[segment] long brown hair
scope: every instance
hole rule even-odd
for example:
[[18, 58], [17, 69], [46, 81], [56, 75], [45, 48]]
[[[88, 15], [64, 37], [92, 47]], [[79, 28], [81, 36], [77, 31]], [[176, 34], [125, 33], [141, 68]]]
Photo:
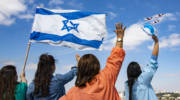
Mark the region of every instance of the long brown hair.
[[127, 72], [128, 80], [129, 94], [129, 100], [134, 100], [132, 99], [133, 97], [133, 85], [135, 81], [139, 76], [142, 72], [140, 66], [137, 62], [132, 62], [128, 65]]
[[0, 100], [15, 100], [15, 95], [14, 97], [16, 85], [18, 84], [17, 80], [17, 76], [16, 67], [12, 65], [6, 65], [8, 66], [4, 66], [0, 71]]
[[82, 56], [79, 61], [78, 64], [78, 69], [77, 78], [75, 84], [77, 87], [82, 87], [86, 86], [86, 83], [89, 82], [99, 73], [100, 69], [100, 64], [98, 60], [94, 55], [90, 54], [85, 54], [87, 55]]
[[45, 97], [49, 95], [49, 88], [50, 82], [54, 72], [55, 68], [55, 60], [53, 56], [51, 55], [46, 54], [42, 54], [39, 59], [38, 67], [36, 72], [35, 75], [34, 84], [35, 86], [34, 95], [41, 97]]

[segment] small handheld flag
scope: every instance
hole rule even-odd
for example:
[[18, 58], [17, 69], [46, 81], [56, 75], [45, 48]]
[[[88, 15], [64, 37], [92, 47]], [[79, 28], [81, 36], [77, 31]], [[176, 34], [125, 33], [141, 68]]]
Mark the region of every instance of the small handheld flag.
[[86, 12], [79, 11], [73, 10], [51, 10], [43, 8], [37, 8], [32, 29], [32, 32], [30, 36], [30, 41], [33, 42], [46, 43], [52, 45], [69, 47], [77, 49], [89, 49], [93, 48], [98, 50], [103, 42], [103, 40], [107, 33], [105, 20], [106, 18], [105, 14], [100, 13]]
[[144, 32], [151, 36], [153, 35], [157, 35], [156, 29], [151, 25], [149, 24], [145, 24], [142, 29]]

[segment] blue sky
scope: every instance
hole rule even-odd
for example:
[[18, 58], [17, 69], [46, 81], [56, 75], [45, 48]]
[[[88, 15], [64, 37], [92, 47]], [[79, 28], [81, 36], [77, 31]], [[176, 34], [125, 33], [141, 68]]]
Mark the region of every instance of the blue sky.
[[[128, 27], [125, 34], [124, 47], [126, 51], [126, 56], [116, 84], [118, 91], [123, 91], [124, 86], [124, 82], [127, 80], [126, 71], [128, 63], [132, 61], [138, 61], [142, 67], [148, 64], [151, 53], [152, 40], [145, 34], [139, 29], [140, 22], [142, 22], [145, 17], [149, 17], [157, 14], [162, 13], [166, 14], [168, 16], [163, 17], [161, 22], [156, 25], [155, 26], [158, 31], [158, 36], [160, 40], [159, 68], [152, 82], [153, 86], [156, 90], [180, 91], [180, 62], [179, 58], [180, 54], [180, 8], [179, 6], [180, 2], [179, 0], [148, 0], [150, 1], [144, 0], [25, 0], [1, 0], [0, 3], [0, 61], [0, 67], [7, 64], [16, 64], [18, 73], [20, 73], [24, 62], [27, 45], [32, 26], [34, 13], [37, 6], [49, 8], [54, 9], [72, 9], [104, 13], [108, 14], [106, 23], [107, 23], [108, 36], [105, 40], [104, 47], [105, 45], [105, 50], [101, 51], [96, 50], [92, 51], [78, 51], [70, 48], [50, 46], [52, 45], [33, 43], [31, 46], [29, 58], [27, 64], [26, 75], [29, 82], [33, 79], [36, 66], [38, 61], [38, 57], [43, 53], [48, 53], [53, 55], [57, 59], [56, 68], [56, 73], [64, 73], [68, 71], [72, 65], [76, 65], [74, 54], [78, 53], [81, 55], [88, 53], [92, 53], [96, 55], [100, 61], [102, 69], [105, 65], [106, 59], [110, 55], [110, 51], [114, 44], [113, 43], [115, 36], [113, 32], [116, 22], [122, 22]], [[65, 86], [67, 90], [74, 85], [74, 80]]]

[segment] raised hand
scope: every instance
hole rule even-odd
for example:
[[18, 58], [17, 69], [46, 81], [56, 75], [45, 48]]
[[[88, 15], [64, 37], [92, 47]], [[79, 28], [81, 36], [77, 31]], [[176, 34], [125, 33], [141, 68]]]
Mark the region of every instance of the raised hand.
[[154, 35], [153, 34], [152, 39], [155, 41], [153, 42], [158, 42], [158, 37]]
[[80, 58], [79, 54], [76, 54], [76, 57], [77, 65], [78, 63], [80, 59]]
[[117, 38], [119, 38], [123, 39], [125, 30], [126, 29], [126, 25], [124, 28], [122, 23], [118, 23], [114, 25], [116, 26], [116, 30], [114, 30], [115, 34], [116, 32]]
[[124, 34], [126, 27], [126, 25], [124, 28], [122, 23], [118, 23], [114, 26], [116, 26], [116, 30], [113, 32], [115, 32], [117, 36], [116, 47], [122, 48], [123, 46], [123, 40]]

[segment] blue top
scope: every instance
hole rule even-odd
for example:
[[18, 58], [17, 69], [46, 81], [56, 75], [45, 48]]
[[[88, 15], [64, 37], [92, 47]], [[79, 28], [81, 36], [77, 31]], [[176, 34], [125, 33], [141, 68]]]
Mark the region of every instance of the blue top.
[[56, 75], [52, 77], [49, 87], [49, 95], [47, 97], [43, 97], [39, 98], [40, 97], [36, 96], [33, 94], [35, 86], [34, 87], [34, 82], [31, 83], [28, 88], [26, 95], [26, 100], [57, 100], [62, 96], [65, 94], [65, 89], [64, 85], [73, 79], [77, 72], [77, 68], [73, 67], [69, 72], [63, 75], [61, 74], [56, 74]]
[[[152, 79], [158, 67], [157, 58], [157, 56], [152, 55], [150, 62], [150, 64], [146, 66], [143, 70], [141, 74], [135, 82], [133, 86], [132, 95], [133, 93], [133, 100], [158, 100], [154, 91], [151, 84]], [[129, 90], [128, 83], [126, 80], [125, 85], [125, 94], [126, 100], [129, 100]]]

